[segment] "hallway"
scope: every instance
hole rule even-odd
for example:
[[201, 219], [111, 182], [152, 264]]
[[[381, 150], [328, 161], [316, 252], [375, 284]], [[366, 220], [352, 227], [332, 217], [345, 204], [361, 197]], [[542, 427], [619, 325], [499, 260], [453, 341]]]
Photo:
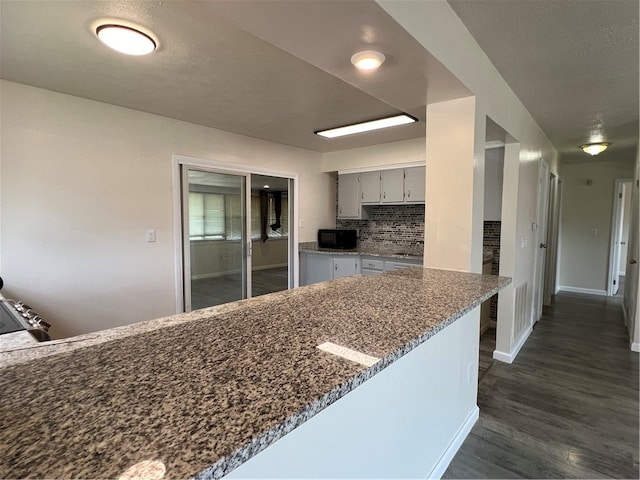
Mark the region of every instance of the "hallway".
[[562, 293], [555, 296], [553, 307], [545, 307], [543, 315], [513, 365], [494, 361], [479, 385], [478, 400], [481, 416], [442, 478], [639, 478], [638, 354], [630, 351], [621, 310], [621, 298]]

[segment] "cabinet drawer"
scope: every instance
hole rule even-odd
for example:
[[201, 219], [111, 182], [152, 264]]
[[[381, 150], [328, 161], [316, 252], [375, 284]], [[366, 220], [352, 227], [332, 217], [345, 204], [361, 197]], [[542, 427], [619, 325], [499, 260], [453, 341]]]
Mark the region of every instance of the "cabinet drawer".
[[368, 259], [364, 258], [366, 259], [362, 259], [361, 264], [361, 268], [364, 269], [376, 270], [383, 271], [384, 269], [384, 261], [380, 260], [376, 260]]
[[376, 275], [380, 275], [384, 273], [384, 271], [380, 270], [367, 269], [363, 268], [362, 267], [361, 272], [364, 275], [372, 275], [370, 276]]
[[384, 270], [387, 271], [393, 271], [409, 267], [415, 267], [420, 265], [418, 263], [396, 262], [386, 261], [384, 266]]

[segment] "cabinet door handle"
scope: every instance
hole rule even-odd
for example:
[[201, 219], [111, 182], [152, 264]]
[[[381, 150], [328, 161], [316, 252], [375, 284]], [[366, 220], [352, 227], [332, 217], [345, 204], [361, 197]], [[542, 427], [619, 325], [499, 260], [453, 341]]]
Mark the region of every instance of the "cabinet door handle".
[[383, 193], [383, 198], [386, 198], [386, 192]]
[[338, 264], [335, 264], [334, 267], [337, 272], [338, 269]]
[[409, 188], [407, 197], [410, 198], [410, 190]]
[[361, 199], [364, 199], [364, 194], [362, 191], [361, 195]]

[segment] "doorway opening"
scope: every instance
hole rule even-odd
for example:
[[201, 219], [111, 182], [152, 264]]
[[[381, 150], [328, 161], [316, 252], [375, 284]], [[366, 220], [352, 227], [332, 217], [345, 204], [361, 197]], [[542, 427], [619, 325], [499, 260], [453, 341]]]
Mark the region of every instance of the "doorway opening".
[[[502, 198], [502, 193], [504, 162], [504, 145], [495, 144], [485, 149], [485, 183], [484, 206], [483, 239], [483, 259], [482, 274], [499, 275], [500, 257]], [[496, 294], [481, 305], [480, 322], [480, 369], [485, 370], [493, 359], [493, 354], [496, 344], [498, 300], [498, 294]]]
[[624, 284], [628, 257], [629, 235], [631, 219], [631, 205], [632, 189], [633, 183], [632, 179], [615, 179], [614, 193], [612, 225], [609, 260], [608, 286], [607, 293], [609, 296], [622, 295], [624, 291]]
[[257, 172], [238, 166], [204, 161], [175, 156], [174, 161], [174, 209], [176, 216], [177, 264], [177, 312], [186, 312], [289, 289], [296, 286], [297, 252], [295, 222], [294, 176], [263, 171]]
[[549, 188], [547, 232], [547, 237], [544, 243], [547, 244], [544, 283], [543, 304], [549, 307], [552, 303], [553, 295], [557, 294], [558, 262], [557, 263], [558, 255], [559, 221], [562, 187], [562, 183], [556, 174], [550, 171], [549, 178]]
[[252, 296], [257, 296], [289, 289], [289, 233], [290, 227], [289, 202], [291, 187], [291, 180], [287, 178], [253, 174], [251, 178], [251, 227], [252, 263], [251, 288]]
[[[502, 232], [502, 201], [504, 177], [504, 162], [506, 133], [495, 123], [487, 117], [487, 124], [485, 150], [484, 207], [483, 232], [483, 258], [482, 273], [498, 275], [500, 270], [500, 247]], [[493, 354], [496, 348], [497, 328], [498, 293], [481, 304], [480, 315], [479, 381], [484, 377], [493, 361]]]
[[545, 288], [546, 268], [548, 260], [548, 233], [550, 201], [550, 182], [551, 176], [549, 165], [542, 159], [540, 159], [539, 168], [539, 172], [537, 218], [536, 222], [531, 226], [536, 233], [535, 237], [536, 243], [536, 252], [534, 272], [534, 290], [533, 317], [530, 325], [534, 324], [542, 318], [543, 303]]

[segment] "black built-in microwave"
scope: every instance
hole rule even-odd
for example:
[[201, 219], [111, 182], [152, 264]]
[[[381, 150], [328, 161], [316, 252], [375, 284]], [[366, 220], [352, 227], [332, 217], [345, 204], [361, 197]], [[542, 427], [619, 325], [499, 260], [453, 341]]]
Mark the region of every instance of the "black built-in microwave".
[[357, 245], [357, 230], [341, 229], [318, 229], [318, 247], [321, 248], [348, 250], [355, 249]]

